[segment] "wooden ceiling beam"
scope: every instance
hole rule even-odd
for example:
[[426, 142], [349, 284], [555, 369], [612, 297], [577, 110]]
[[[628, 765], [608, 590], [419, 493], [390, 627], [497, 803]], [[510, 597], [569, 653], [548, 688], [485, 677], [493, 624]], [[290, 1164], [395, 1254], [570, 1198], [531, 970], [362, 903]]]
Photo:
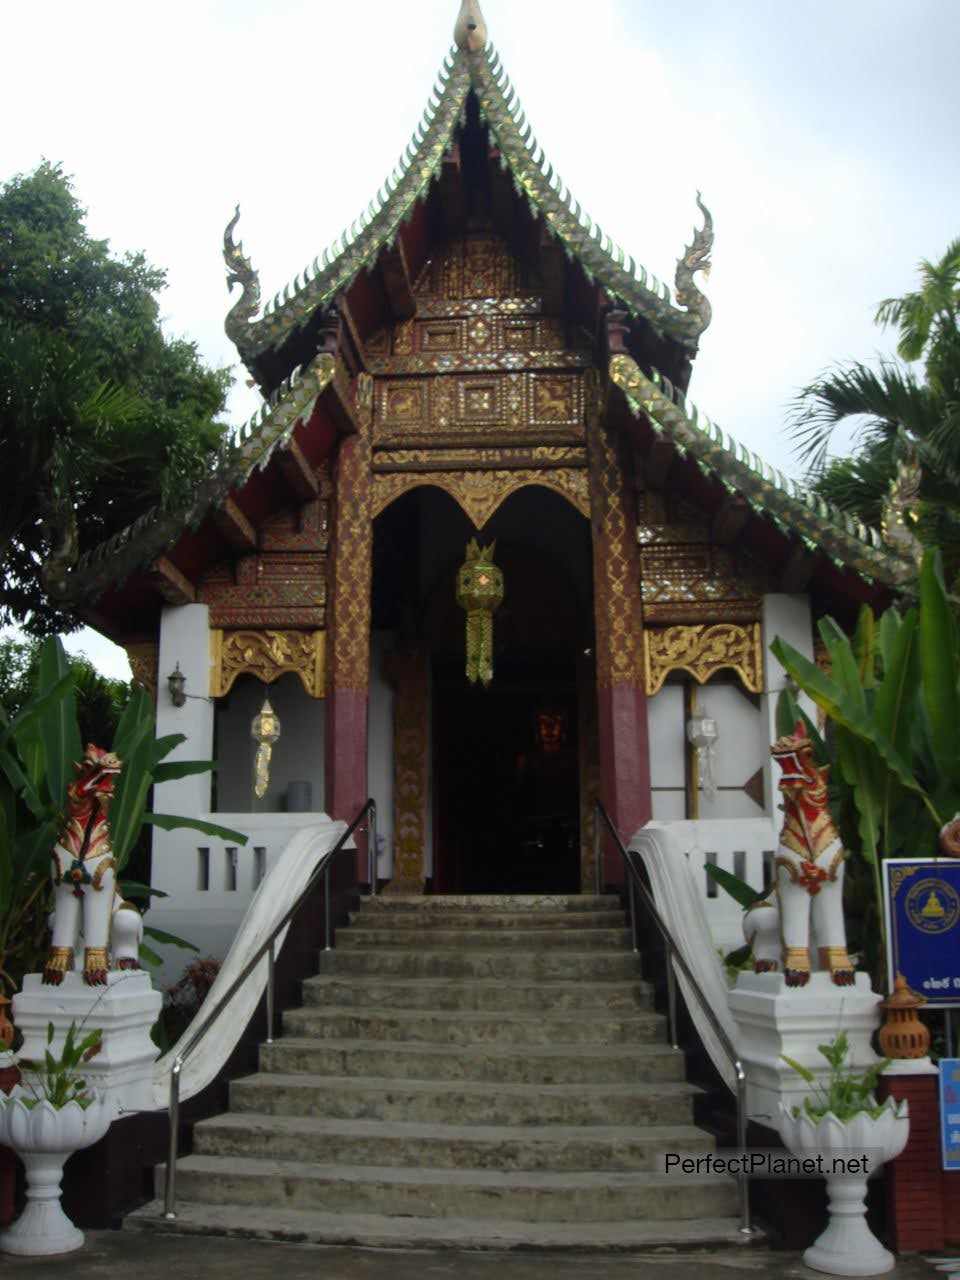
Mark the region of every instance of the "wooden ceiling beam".
[[410, 318], [416, 314], [416, 301], [405, 252], [399, 236], [393, 246], [380, 253], [379, 263], [384, 286], [391, 308], [397, 318], [401, 320]]
[[150, 565], [150, 577], [155, 587], [166, 602], [173, 605], [191, 604], [196, 602], [197, 594], [195, 586], [173, 563], [167, 556], [161, 555]]
[[713, 518], [711, 532], [712, 541], [719, 546], [730, 546], [736, 541], [751, 515], [751, 508], [745, 499], [737, 495], [727, 494]]
[[228, 497], [222, 506], [212, 514], [212, 524], [232, 549], [247, 553], [257, 550], [259, 536], [253, 526], [234, 500]]
[[319, 480], [312, 470], [297, 442], [291, 438], [283, 449], [277, 452], [275, 456], [276, 465], [285, 482], [297, 498], [303, 501], [309, 501], [317, 497], [319, 490]]
[[341, 292], [337, 298], [337, 307], [342, 321], [341, 340], [341, 351], [353, 375], [366, 368], [366, 350], [354, 315], [345, 292]]
[[806, 590], [816, 566], [816, 555], [808, 550], [803, 544], [797, 543], [793, 547], [781, 571], [780, 590], [786, 594], [800, 593]]
[[509, 243], [514, 243], [516, 234], [516, 197], [511, 180], [499, 163], [499, 151], [491, 148], [488, 167], [493, 216], [496, 227]]
[[657, 491], [663, 491], [666, 487], [670, 471], [677, 456], [674, 446], [668, 441], [655, 437], [643, 460], [643, 472], [646, 487]]
[[443, 157], [438, 180], [440, 209], [444, 232], [451, 238], [457, 238], [466, 226], [466, 200], [459, 144], [455, 142]]
[[544, 313], [550, 316], [558, 316], [563, 315], [566, 289], [566, 262], [563, 250], [558, 241], [548, 233], [545, 227], [541, 227], [538, 247], [539, 267], [542, 284], [542, 294]]

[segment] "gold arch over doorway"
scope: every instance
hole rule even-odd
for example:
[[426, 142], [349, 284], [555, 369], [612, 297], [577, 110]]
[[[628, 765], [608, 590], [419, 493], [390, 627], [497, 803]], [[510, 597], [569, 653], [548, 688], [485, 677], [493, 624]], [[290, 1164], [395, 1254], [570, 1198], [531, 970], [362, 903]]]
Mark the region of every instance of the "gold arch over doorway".
[[372, 513], [375, 518], [399, 496], [418, 487], [429, 485], [441, 489], [454, 498], [474, 525], [479, 530], [510, 495], [528, 486], [537, 485], [547, 488], [567, 500], [585, 517], [589, 519], [590, 509], [587, 473], [584, 469], [557, 468], [520, 470], [472, 470], [429, 473], [394, 472], [375, 474]]

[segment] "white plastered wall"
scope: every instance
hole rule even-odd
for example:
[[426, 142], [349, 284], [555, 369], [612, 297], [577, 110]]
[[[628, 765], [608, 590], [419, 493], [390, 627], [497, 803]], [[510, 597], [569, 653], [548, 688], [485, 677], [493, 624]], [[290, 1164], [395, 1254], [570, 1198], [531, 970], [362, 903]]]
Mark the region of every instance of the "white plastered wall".
[[[169, 896], [154, 900], [145, 923], [193, 942], [202, 955], [225, 955], [263, 874], [274, 864], [293, 833], [316, 822], [323, 800], [323, 706], [303, 693], [304, 702], [288, 679], [300, 684], [296, 677], [285, 677], [269, 690], [280, 715], [286, 742], [294, 748], [283, 767], [282, 783], [305, 776], [313, 780], [313, 812], [293, 813], [267, 808], [251, 813], [248, 799], [241, 808], [213, 811], [210, 772], [155, 786], [153, 804], [157, 812], [192, 816], [237, 830], [248, 837], [246, 845], [188, 830], [153, 830], [152, 885]], [[216, 703], [209, 697], [210, 649], [208, 608], [202, 604], [165, 607], [160, 627], [160, 684], [157, 712], [157, 736], [175, 733], [187, 738], [167, 759], [212, 760]], [[259, 708], [264, 688], [257, 682], [249, 682], [251, 693], [240, 692], [230, 711], [228, 742], [220, 741], [224, 763], [242, 775], [240, 784], [230, 780], [220, 786], [221, 798], [237, 802], [250, 795], [247, 761], [252, 761], [251, 717]], [[190, 951], [150, 943], [164, 958], [158, 981], [164, 986], [176, 980], [191, 957]], [[185, 706], [173, 707], [164, 679], [178, 663], [187, 679]]]

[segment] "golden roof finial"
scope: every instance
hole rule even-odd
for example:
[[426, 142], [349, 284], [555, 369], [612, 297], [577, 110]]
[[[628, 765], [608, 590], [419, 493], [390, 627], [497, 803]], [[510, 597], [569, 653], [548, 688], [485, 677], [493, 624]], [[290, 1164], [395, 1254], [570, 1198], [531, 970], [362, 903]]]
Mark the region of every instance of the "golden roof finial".
[[487, 41], [487, 27], [479, 5], [478, 0], [463, 0], [454, 30], [454, 40], [459, 49], [476, 52], [484, 48]]

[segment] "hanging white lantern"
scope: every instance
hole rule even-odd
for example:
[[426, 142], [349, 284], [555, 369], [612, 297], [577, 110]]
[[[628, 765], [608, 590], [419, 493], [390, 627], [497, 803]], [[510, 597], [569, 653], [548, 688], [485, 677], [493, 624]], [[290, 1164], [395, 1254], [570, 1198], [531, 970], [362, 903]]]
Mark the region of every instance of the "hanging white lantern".
[[717, 790], [715, 774], [715, 759], [718, 730], [717, 722], [709, 713], [705, 704], [701, 703], [693, 712], [686, 726], [687, 739], [697, 752], [699, 788], [711, 803], [716, 800]]

